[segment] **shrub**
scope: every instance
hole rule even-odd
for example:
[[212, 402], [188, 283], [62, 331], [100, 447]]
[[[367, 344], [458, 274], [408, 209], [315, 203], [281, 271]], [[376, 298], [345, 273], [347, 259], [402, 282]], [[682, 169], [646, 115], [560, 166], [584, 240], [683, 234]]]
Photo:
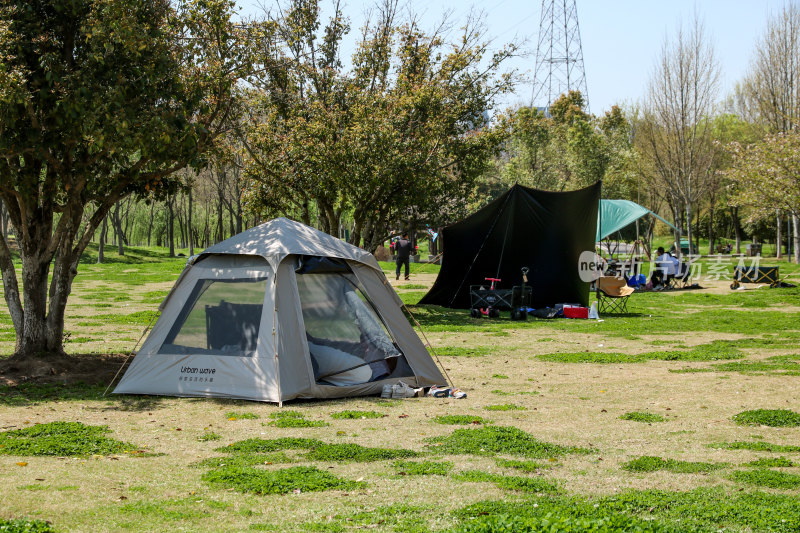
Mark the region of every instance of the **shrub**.
[[554, 494], [559, 492], [558, 486], [552, 481], [539, 477], [509, 476], [488, 473], [480, 471], [471, 470], [458, 473], [452, 476], [455, 480], [471, 482], [491, 482], [499, 487], [504, 489], [525, 492]]
[[226, 418], [231, 421], [240, 420], [246, 420], [259, 419], [260, 417], [254, 413], [244, 412], [229, 412], [225, 414]]
[[800, 446], [794, 445], [781, 445], [758, 441], [758, 442], [735, 441], [728, 443], [714, 443], [707, 445], [712, 448], [735, 450], [742, 450], [759, 451], [781, 453], [785, 453], [800, 452]]
[[526, 410], [525, 407], [513, 404], [501, 404], [497, 405], [488, 405], [483, 408], [490, 411], [499, 411], [522, 410]]
[[410, 461], [394, 461], [393, 466], [399, 475], [439, 475], [443, 476], [448, 474], [453, 467], [453, 463], [449, 462], [421, 461], [422, 462]]
[[418, 456], [417, 452], [411, 450], [401, 449], [370, 448], [351, 443], [328, 444], [316, 439], [300, 438], [279, 438], [270, 440], [262, 439], [250, 439], [238, 442], [222, 448], [217, 448], [217, 451], [238, 454], [261, 454], [290, 449], [302, 449], [309, 451], [304, 455], [307, 460], [368, 462], [413, 457]]
[[457, 429], [448, 436], [428, 438], [429, 446], [435, 446], [436, 453], [451, 454], [461, 454], [492, 455], [497, 453], [522, 456], [533, 458], [544, 458], [553, 457], [570, 453], [585, 453], [589, 451], [575, 447], [563, 446], [549, 443], [538, 440], [529, 434], [515, 427], [502, 427], [488, 426], [478, 429]]
[[784, 457], [778, 457], [776, 458], [764, 458], [760, 459], [744, 464], [743, 466], [762, 468], [787, 467], [792, 467], [796, 465], [788, 459]]
[[330, 425], [327, 422], [319, 421], [306, 420], [302, 413], [295, 411], [281, 411], [268, 415], [273, 420], [267, 424], [274, 427], [285, 428], [312, 427], [322, 427]]
[[496, 459], [497, 466], [505, 468], [511, 468], [527, 472], [536, 472], [541, 469], [548, 467], [550, 465], [544, 465], [540, 463], [533, 461], [518, 460]]
[[55, 531], [49, 523], [41, 520], [15, 519], [6, 519], [0, 518], [0, 533], [52, 533]]
[[306, 455], [306, 459], [318, 461], [337, 461], [368, 462], [413, 457], [419, 455], [412, 450], [400, 449], [370, 448], [351, 443], [344, 443], [340, 444], [321, 444], [310, 449]]
[[441, 415], [443, 416], [438, 416], [432, 419], [433, 422], [446, 425], [459, 425], [482, 424], [490, 423], [490, 421], [479, 416], [469, 415]]
[[0, 454], [30, 456], [74, 456], [107, 455], [126, 452], [135, 452], [137, 447], [131, 444], [112, 439], [104, 435], [111, 432], [107, 426], [95, 426], [85, 425], [79, 422], [53, 422], [42, 424], [36, 424], [28, 428], [7, 431], [0, 433]]
[[550, 513], [544, 516], [525, 517], [504, 515], [483, 517], [468, 522], [453, 530], [453, 533], [524, 533], [547, 532], [591, 532], [614, 533], [630, 532], [643, 533], [657, 533], [675, 530], [654, 522], [646, 522], [622, 515], [615, 515], [602, 518], [593, 518], [554, 514]]
[[[800, 509], [795, 495], [771, 494], [760, 492], [733, 492], [721, 487], [678, 491], [650, 490], [632, 490], [611, 496], [593, 499], [576, 496], [543, 496], [529, 501], [486, 501], [472, 504], [454, 512], [454, 516], [463, 521], [458, 531], [469, 531], [466, 526], [479, 523], [503, 515], [521, 519], [534, 518], [567, 519], [565, 527], [531, 529], [535, 531], [622, 531], [630, 532], [647, 531], [670, 531], [683, 533], [689, 531], [769, 531], [787, 533], [795, 533], [800, 530]], [[569, 528], [582, 520], [610, 520], [619, 527], [597, 528], [583, 527]], [[530, 531], [521, 527], [509, 529], [477, 529], [473, 531], [509, 532]]]
[[284, 452], [272, 452], [265, 454], [237, 454], [221, 457], [211, 457], [192, 464], [191, 466], [200, 467], [218, 468], [225, 466], [246, 466], [267, 465], [297, 462]]
[[304, 492], [313, 492], [331, 490], [351, 490], [365, 487], [366, 483], [343, 480], [326, 471], [322, 471], [314, 467], [301, 466], [271, 471], [251, 467], [235, 466], [226, 466], [208, 472], [202, 476], [203, 480], [213, 484], [218, 484], [244, 493], [267, 494], [283, 494], [295, 491]]
[[733, 472], [730, 477], [731, 480], [775, 489], [795, 489], [800, 488], [800, 475], [779, 471], [764, 469], [755, 469], [753, 470]]
[[216, 451], [231, 453], [243, 453], [247, 454], [260, 453], [266, 453], [289, 449], [309, 449], [315, 446], [322, 444], [322, 442], [316, 439], [304, 438], [288, 438], [268, 439], [260, 439], [256, 438], [240, 441], [221, 448], [217, 448]]
[[347, 410], [331, 414], [331, 418], [338, 419], [370, 419], [381, 418], [387, 416], [387, 415], [373, 411]]
[[661, 470], [666, 470], [675, 473], [707, 473], [725, 467], [725, 464], [720, 464], [701, 462], [693, 462], [670, 459], [665, 459], [653, 456], [643, 456], [623, 464], [622, 469], [634, 472], [651, 472]]
[[629, 412], [618, 417], [623, 420], [627, 420], [641, 422], [650, 423], [663, 422], [667, 420], [661, 415], [652, 413], [642, 412]]
[[734, 416], [733, 420], [739, 425], [755, 426], [762, 425], [773, 427], [796, 427], [800, 426], [800, 414], [790, 410], [782, 409], [771, 410], [765, 409], [752, 410], [744, 411]]

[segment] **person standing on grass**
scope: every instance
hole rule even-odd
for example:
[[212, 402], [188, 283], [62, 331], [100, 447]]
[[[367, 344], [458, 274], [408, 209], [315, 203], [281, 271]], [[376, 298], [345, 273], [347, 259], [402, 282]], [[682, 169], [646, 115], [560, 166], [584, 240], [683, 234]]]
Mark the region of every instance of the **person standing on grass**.
[[402, 265], [405, 265], [405, 280], [409, 280], [410, 257], [412, 244], [408, 237], [408, 233], [404, 232], [400, 238], [395, 243], [394, 247], [396, 255], [396, 280], [399, 280], [401, 268]]

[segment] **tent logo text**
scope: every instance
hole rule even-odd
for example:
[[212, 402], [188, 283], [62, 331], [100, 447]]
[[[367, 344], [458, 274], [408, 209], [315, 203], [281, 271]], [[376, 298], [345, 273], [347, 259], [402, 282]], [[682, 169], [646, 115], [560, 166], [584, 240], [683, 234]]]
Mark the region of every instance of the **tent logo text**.
[[189, 367], [183, 366], [180, 371], [181, 373], [202, 374], [215, 374], [216, 370], [215, 368], [205, 368]]
[[585, 251], [580, 254], [578, 262], [578, 268], [580, 279], [585, 282], [592, 282], [598, 279], [602, 274], [603, 266], [603, 260], [599, 255], [592, 251]]

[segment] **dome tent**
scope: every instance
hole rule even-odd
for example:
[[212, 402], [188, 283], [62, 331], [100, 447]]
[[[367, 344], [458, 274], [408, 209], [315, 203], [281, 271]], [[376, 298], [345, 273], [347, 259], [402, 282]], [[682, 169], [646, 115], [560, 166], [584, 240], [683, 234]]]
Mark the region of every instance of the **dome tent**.
[[402, 304], [371, 254], [324, 233], [294, 221], [279, 217], [212, 246], [190, 259], [170, 293], [160, 306], [161, 316], [113, 393], [234, 398], [281, 403], [289, 399], [346, 397], [380, 393], [383, 385], [403, 381], [416, 387], [444, 384], [445, 380], [401, 311]]

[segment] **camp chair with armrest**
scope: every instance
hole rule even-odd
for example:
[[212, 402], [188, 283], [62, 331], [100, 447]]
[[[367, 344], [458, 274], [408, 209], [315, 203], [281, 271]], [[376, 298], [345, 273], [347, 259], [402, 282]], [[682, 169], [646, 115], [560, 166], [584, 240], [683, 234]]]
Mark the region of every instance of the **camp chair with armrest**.
[[610, 276], [601, 276], [596, 281], [596, 296], [598, 304], [598, 312], [603, 313], [627, 313], [627, 300], [634, 291], [634, 288], [628, 286], [624, 277]]
[[679, 263], [676, 274], [672, 275], [666, 276], [666, 284], [669, 289], [687, 288], [691, 283], [691, 269], [688, 263]]

